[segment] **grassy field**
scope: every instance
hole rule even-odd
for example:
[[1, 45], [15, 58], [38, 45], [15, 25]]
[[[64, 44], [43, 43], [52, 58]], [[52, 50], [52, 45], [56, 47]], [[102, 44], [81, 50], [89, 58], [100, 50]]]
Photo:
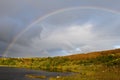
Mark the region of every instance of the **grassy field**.
[[111, 68], [105, 67], [107, 68], [100, 66], [102, 67], [99, 66], [96, 70], [92, 70], [95, 68], [91, 68], [91, 70], [86, 67], [84, 68], [86, 69], [81, 71], [83, 72], [79, 71], [81, 72], [75, 74], [71, 76], [62, 77], [58, 78], [54, 77], [51, 77], [50, 80], [120, 80], [120, 69], [118, 68]]
[[[120, 80], [120, 49], [116, 49], [114, 50], [110, 50], [97, 52], [93, 52], [84, 54], [79, 54], [67, 56], [54, 57], [40, 58], [7, 58], [0, 58], [0, 65], [5, 66], [16, 67], [32, 69], [37, 69], [50, 71], [67, 72], [74, 72], [75, 74], [73, 75], [64, 77], [60, 76], [55, 77], [51, 77], [50, 80]], [[28, 75], [26, 76], [33, 77], [40, 77], [42, 76], [38, 76]]]
[[38, 75], [26, 74], [28, 75], [24, 75], [29, 78], [34, 78], [45, 79], [47, 77], [43, 75]]

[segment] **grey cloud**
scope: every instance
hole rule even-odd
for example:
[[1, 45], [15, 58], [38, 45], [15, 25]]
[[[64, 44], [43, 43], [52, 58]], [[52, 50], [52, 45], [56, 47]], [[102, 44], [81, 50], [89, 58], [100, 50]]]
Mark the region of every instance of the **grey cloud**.
[[2, 56], [1, 52], [2, 54], [6, 49], [6, 48], [8, 45], [6, 42], [0, 41], [0, 56]]
[[[84, 10], [80, 9], [82, 10], [65, 11], [49, 17], [39, 22], [23, 34], [14, 42], [12, 46], [8, 51], [8, 56], [15, 57], [20, 56], [20, 57], [24, 56], [28, 57], [33, 56], [51, 56], [68, 54], [69, 52], [74, 53], [74, 52], [78, 52], [79, 48], [82, 52], [96, 50], [108, 49], [112, 48], [115, 45], [120, 45], [119, 41], [120, 39], [120, 35], [119, 31], [120, 29], [120, 25], [119, 20], [120, 22], [120, 17], [119, 13], [117, 14], [106, 12], [102, 12], [102, 10], [92, 10], [88, 9]], [[85, 1], [77, 0], [26, 0], [19, 0], [21, 1], [13, 0], [9, 0], [11, 1], [5, 0], [1, 0], [0, 3], [0, 54], [2, 55], [6, 49], [16, 37], [17, 36], [27, 27], [33, 22], [37, 20], [39, 18], [43, 16], [58, 10], [61, 9], [75, 7], [86, 6], [101, 7], [115, 10], [120, 11], [119, 4], [119, 0], [100, 0], [102, 1], [94, 0], [83, 0]], [[93, 26], [91, 27], [85, 27], [86, 24]], [[100, 45], [103, 44], [105, 45]]]
[[[29, 46], [31, 44], [31, 40], [36, 37], [41, 37], [41, 35], [40, 35], [43, 29], [41, 26], [34, 26], [34, 27], [30, 29], [23, 34], [17, 39], [16, 43], [20, 45]], [[22, 31], [17, 35], [21, 34], [21, 33], [23, 30]]]
[[[76, 24], [77, 25], [70, 23], [73, 25], [64, 26], [62, 23], [61, 26], [56, 27], [54, 23], [49, 24], [42, 22], [38, 23], [40, 25], [40, 23], [43, 27], [43, 29], [40, 33], [39, 31], [40, 26], [39, 26], [36, 27], [37, 24], [33, 26], [35, 26], [38, 31], [39, 36], [34, 36], [30, 44], [32, 51], [36, 52], [38, 51], [41, 55], [43, 52], [43, 55], [48, 56], [55, 54], [54, 55], [54, 56], [61, 55], [65, 54], [78, 53], [78, 51], [74, 51], [77, 49], [75, 48], [80, 48], [80, 50], [79, 52], [86, 52], [98, 50], [111, 49], [115, 44], [119, 44], [119, 42], [118, 41], [114, 41], [114, 39], [117, 40], [115, 39], [119, 40], [119, 37], [113, 38], [117, 33], [112, 29], [117, 29], [115, 28], [119, 26], [114, 26], [114, 28], [113, 27], [113, 25], [107, 24], [105, 25], [101, 24], [102, 22], [98, 24], [94, 24], [93, 22], [95, 21], [92, 21], [92, 23], [90, 18], [90, 22], [84, 23], [80, 25]], [[103, 16], [105, 17], [100, 19], [106, 19], [102, 21], [104, 21], [111, 23], [111, 21], [109, 21], [108, 21], [108, 17]], [[112, 36], [107, 32], [111, 32], [115, 33], [114, 36]], [[112, 20], [113, 23], [117, 21], [116, 20], [115, 18], [114, 20]], [[44, 36], [44, 35], [49, 35], [45, 37]], [[105, 26], [103, 27], [101, 29], [101, 26]], [[109, 36], [109, 38], [105, 38], [108, 36]], [[60, 19], [59, 16], [58, 19]], [[63, 19], [62, 17], [61, 21]], [[22, 52], [21, 50], [22, 54], [24, 51]], [[99, 19], [98, 17], [97, 19]], [[19, 50], [18, 52], [20, 52]], [[116, 14], [115, 15], [116, 17]], [[41, 37], [42, 36], [44, 37]], [[20, 51], [20, 48], [19, 49]]]
[[[86, 52], [98, 50], [111, 49], [116, 44], [118, 44], [118, 40], [120, 40], [119, 35], [119, 33], [115, 31], [120, 27], [117, 26], [119, 26], [118, 22], [120, 18], [119, 19], [119, 14], [114, 14], [110, 12], [106, 12], [98, 11], [100, 13], [95, 13], [95, 15], [91, 14], [92, 15], [93, 15], [90, 20], [88, 16], [88, 21], [86, 24], [84, 21], [84, 23], [80, 25], [71, 23], [71, 25], [64, 26], [66, 25], [62, 24], [53, 29], [52, 33], [46, 38], [45, 39], [41, 39], [37, 38], [33, 39], [33, 43], [32, 46], [39, 49], [39, 47], [40, 47], [45, 50], [50, 49], [63, 49], [60, 51], [65, 50], [66, 52], [70, 52], [68, 51], [73, 50], [73, 51], [77, 48], [76, 45], [79, 45], [78, 47], [81, 49], [81, 52]], [[50, 21], [50, 24], [51, 25], [55, 26], [57, 24], [51, 21], [56, 21], [58, 19], [58, 23], [59, 21], [59, 20], [64, 22], [64, 16], [69, 15], [67, 14], [62, 14], [63, 18], [57, 17], [55, 14], [55, 19], [53, 15], [53, 17], [47, 18], [48, 22]], [[52, 27], [50, 26], [49, 26], [49, 22], [46, 27], [49, 29]], [[104, 22], [108, 23], [110, 24], [101, 24]], [[58, 52], [54, 50], [56, 53], [60, 52], [59, 50]], [[94, 17], [95, 17], [96, 18], [95, 21], [94, 22]], [[80, 15], [84, 15], [83, 16], [85, 15], [81, 13]], [[97, 21], [97, 20], [100, 22], [99, 24]], [[89, 11], [87, 14], [90, 14]], [[97, 18], [95, 16], [99, 17], [98, 18]], [[41, 21], [39, 24], [42, 23]], [[67, 20], [67, 18], [65, 18], [66, 20]], [[101, 23], [100, 21], [98, 20], [101, 20]], [[100, 14], [103, 13], [105, 14]], [[80, 44], [85, 44], [83, 45]], [[78, 14], [77, 16], [79, 16]], [[100, 17], [98, 16], [102, 16]], [[68, 17], [68, 21], [69, 19]], [[80, 19], [82, 19], [81, 17]], [[110, 19], [112, 20], [109, 20]]]
[[3, 18], [0, 24], [0, 40], [4, 41], [9, 42], [11, 39], [15, 34], [15, 25], [14, 27], [15, 23], [15, 22], [7, 18], [7, 19], [4, 20]]

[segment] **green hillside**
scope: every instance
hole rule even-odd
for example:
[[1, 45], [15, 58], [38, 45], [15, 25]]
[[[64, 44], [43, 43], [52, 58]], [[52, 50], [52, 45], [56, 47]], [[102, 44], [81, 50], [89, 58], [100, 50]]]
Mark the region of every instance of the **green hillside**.
[[[104, 51], [92, 52], [84, 54], [78, 54], [66, 56], [55, 57], [39, 58], [40, 57], [32, 58], [0, 58], [0, 65], [3, 66], [18, 67], [23, 68], [36, 69], [52, 71], [67, 72], [73, 72], [78, 73], [72, 76], [66, 77], [62, 77], [58, 79], [57, 80], [120, 80], [120, 75], [119, 77], [120, 71], [120, 49], [115, 49], [113, 50], [108, 50]], [[49, 80], [56, 80], [56, 79], [57, 78], [52, 78]]]

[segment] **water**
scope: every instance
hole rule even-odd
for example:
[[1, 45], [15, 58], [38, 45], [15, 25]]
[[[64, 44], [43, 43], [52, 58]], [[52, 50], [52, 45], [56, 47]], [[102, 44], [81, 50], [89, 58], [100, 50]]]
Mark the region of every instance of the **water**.
[[[0, 67], [0, 80], [49, 80], [50, 77], [57, 77], [58, 75], [61, 76], [66, 76], [72, 74], [68, 72], [60, 73], [62, 72], [50, 72], [38, 70], [32, 70], [26, 69], [16, 68], [4, 67]], [[44, 75], [47, 77], [44, 79], [38, 79], [36, 78], [32, 79], [25, 76], [27, 74], [40, 75]]]

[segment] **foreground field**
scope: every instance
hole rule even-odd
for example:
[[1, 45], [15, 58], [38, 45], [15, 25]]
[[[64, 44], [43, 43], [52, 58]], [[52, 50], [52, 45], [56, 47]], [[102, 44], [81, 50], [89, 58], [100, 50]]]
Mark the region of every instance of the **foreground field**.
[[51, 77], [50, 80], [120, 80], [120, 75], [119, 77], [120, 71], [120, 49], [114, 49], [116, 50], [111, 50], [105, 51], [95, 52], [83, 54], [79, 54], [67, 56], [56, 57], [38, 58], [0, 58], [0, 65], [7, 66], [18, 67], [23, 68], [36, 69], [41, 70], [45, 70], [55, 72], [53, 71], [62, 72], [74, 72], [74, 75], [63, 77], [58, 75], [58, 77]]
[[[94, 70], [89, 70], [87, 69], [82, 72], [75, 74], [71, 76], [61, 77], [59, 78], [51, 77], [50, 80], [120, 80], [120, 69], [118, 68], [111, 68], [105, 67], [107, 68], [103, 67], [99, 67], [99, 69], [97, 69], [93, 71]], [[93, 69], [92, 67], [91, 69]]]

